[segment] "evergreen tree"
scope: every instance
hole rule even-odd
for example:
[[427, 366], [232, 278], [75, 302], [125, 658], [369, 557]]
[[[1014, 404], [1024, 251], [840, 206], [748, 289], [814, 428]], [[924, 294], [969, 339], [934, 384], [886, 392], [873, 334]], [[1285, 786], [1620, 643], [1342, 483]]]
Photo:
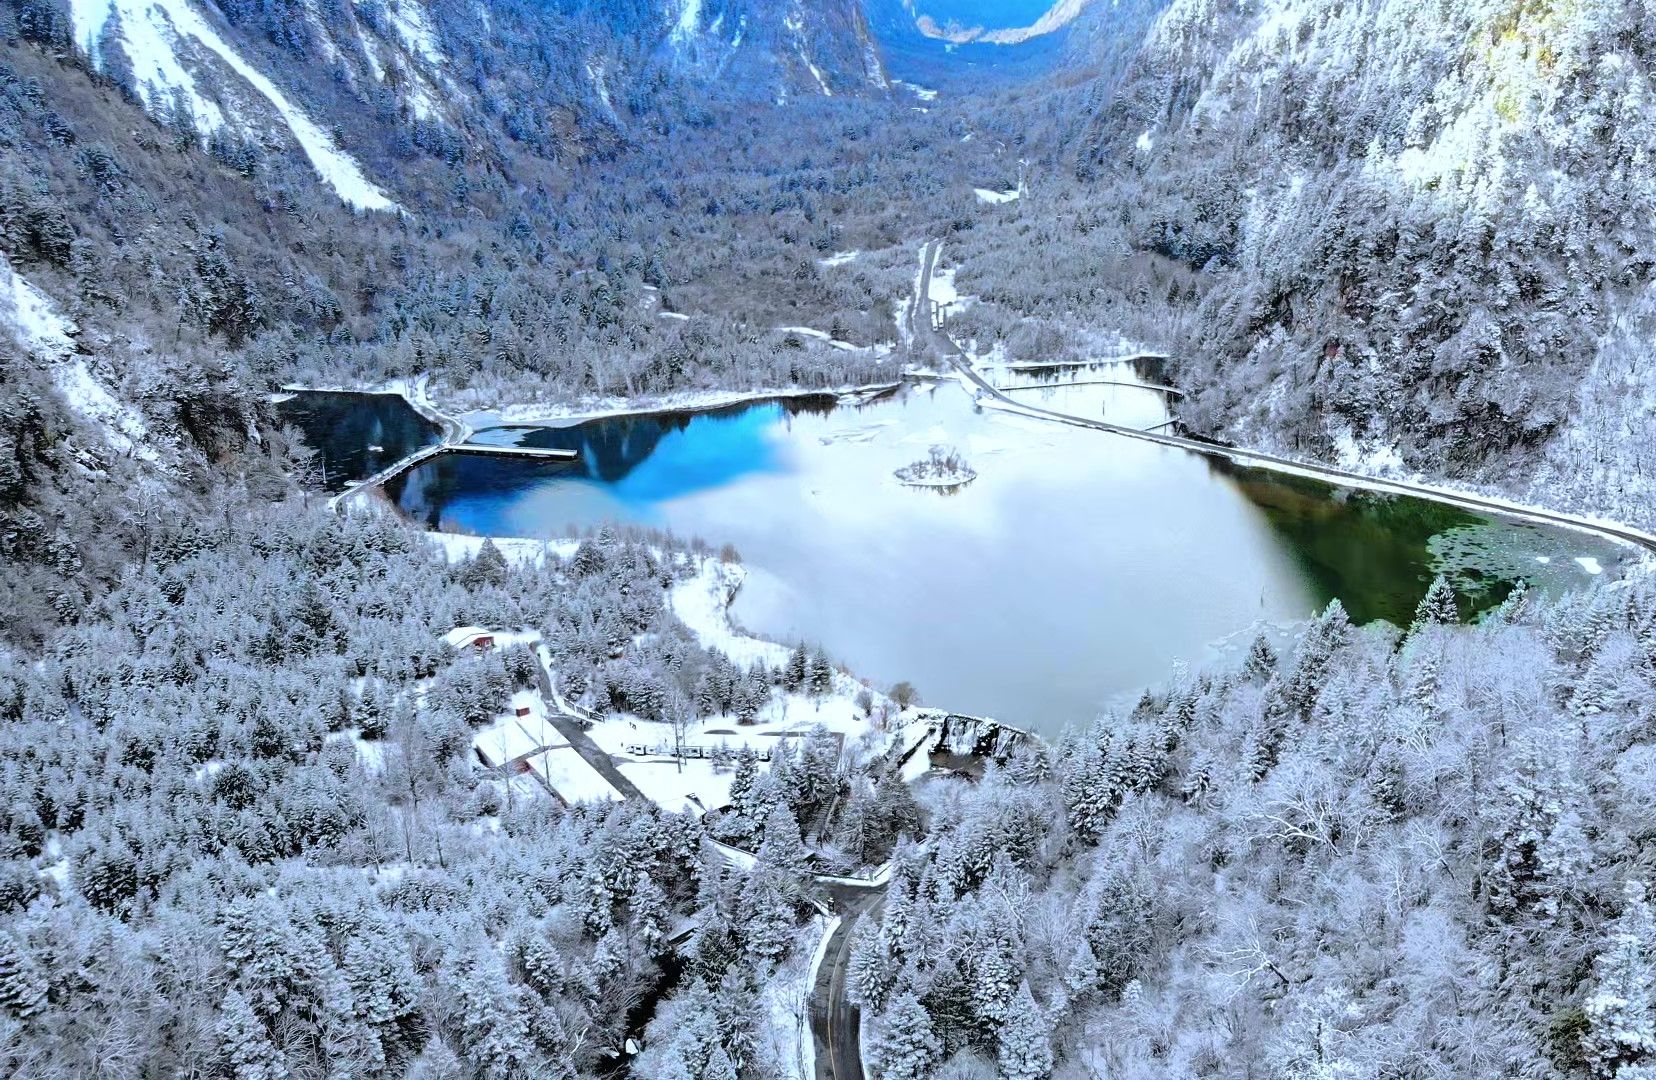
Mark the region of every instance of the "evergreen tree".
[[1020, 958], [1021, 946], [1003, 908], [996, 906], [986, 911], [971, 955], [974, 1009], [986, 1030], [996, 1030], [1004, 1021], [1022, 975]]
[[1064, 973], [1064, 984], [1075, 998], [1084, 999], [1098, 988], [1100, 978], [1098, 958], [1084, 935], [1077, 939]]
[[1002, 1076], [1010, 1080], [1041, 1080], [1050, 1075], [1054, 1061], [1051, 1043], [1051, 1025], [1045, 1011], [1035, 1000], [1026, 981], [1021, 983], [1007, 1008], [1003, 1022], [997, 1027], [998, 1059]]
[[1594, 962], [1592, 983], [1583, 1008], [1589, 1028], [1582, 1038], [1582, 1051], [1595, 1072], [1606, 1077], [1627, 1075], [1630, 1067], [1656, 1065], [1656, 924], [1643, 881], [1631, 880], [1625, 885], [1622, 912], [1608, 925], [1605, 940]]
[[1263, 633], [1256, 635], [1250, 646], [1248, 655], [1243, 667], [1244, 677], [1257, 682], [1263, 682], [1276, 672], [1277, 656]]
[[784, 879], [779, 871], [762, 863], [752, 873], [749, 886], [742, 895], [740, 907], [740, 933], [746, 947], [745, 953], [767, 969], [778, 963], [787, 952], [793, 935], [795, 903], [794, 899], [799, 890], [797, 882]]
[[832, 691], [833, 685], [834, 669], [826, 651], [819, 647], [811, 657], [808, 676], [808, 689], [813, 696], [820, 697], [825, 696]]
[[630, 927], [643, 941], [646, 951], [654, 957], [662, 950], [669, 926], [669, 902], [667, 896], [646, 872], [640, 875], [628, 900]]
[[8, 933], [0, 933], [0, 1009], [16, 1019], [27, 1021], [39, 1014], [45, 1006], [47, 988], [43, 975], [15, 937]]
[[904, 991], [894, 997], [889, 1007], [880, 1019], [877, 1036], [871, 1048], [882, 1080], [923, 1080], [931, 1076], [942, 1057], [943, 1047], [933, 1028], [930, 1016], [914, 993]]
[[895, 979], [895, 969], [883, 936], [864, 919], [854, 930], [847, 972], [847, 996], [850, 1001], [877, 1014], [883, 1007]]
[[783, 670], [783, 687], [790, 692], [800, 692], [806, 687], [810, 663], [810, 657], [805, 645], [802, 641], [791, 652]]
[[228, 1073], [235, 1080], [283, 1080], [289, 1073], [283, 1056], [271, 1040], [269, 1033], [245, 997], [232, 988], [222, 1000], [216, 1029], [219, 1051]]
[[715, 1048], [702, 1075], [707, 1080], [738, 1080], [738, 1072], [726, 1050], [722, 1046]]
[[1455, 591], [1444, 575], [1439, 574], [1433, 581], [1419, 603], [1409, 632], [1412, 636], [1427, 625], [1453, 625], [1459, 621], [1459, 611]]
[[765, 824], [757, 855], [762, 864], [775, 870], [786, 879], [797, 880], [807, 869], [807, 852], [796, 821], [786, 805], [777, 805], [771, 809]]

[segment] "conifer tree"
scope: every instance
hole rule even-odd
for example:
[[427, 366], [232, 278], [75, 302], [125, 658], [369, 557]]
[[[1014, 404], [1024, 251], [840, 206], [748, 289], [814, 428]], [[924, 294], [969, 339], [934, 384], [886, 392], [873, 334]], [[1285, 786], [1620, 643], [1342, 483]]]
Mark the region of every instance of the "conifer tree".
[[42, 974], [16, 938], [8, 933], [0, 933], [0, 1010], [19, 1020], [29, 1020], [39, 1014], [46, 1005], [46, 983]]
[[877, 1014], [883, 1007], [896, 975], [889, 951], [882, 935], [865, 920], [860, 921], [854, 932], [847, 974], [847, 997], [854, 1003]]
[[534, 1057], [530, 1044], [521, 988], [509, 981], [500, 964], [475, 957], [462, 966], [455, 988], [458, 1000], [460, 1045], [465, 1058], [481, 1077], [491, 1080], [506, 1080], [527, 1074], [533, 1067]]
[[1020, 983], [1007, 1007], [1004, 1019], [997, 1028], [998, 1052], [997, 1056], [1002, 1076], [1010, 1080], [1041, 1080], [1051, 1074], [1054, 1059], [1051, 1043], [1051, 1023], [1044, 1009], [1035, 1000], [1025, 980]]
[[1459, 621], [1459, 612], [1455, 591], [1444, 575], [1439, 574], [1433, 581], [1418, 605], [1410, 629], [1411, 636], [1429, 625], [1453, 625]]
[[1262, 633], [1255, 636], [1243, 667], [1244, 676], [1253, 681], [1262, 682], [1269, 678], [1275, 671], [1277, 663], [1277, 654]]
[[797, 879], [806, 869], [807, 851], [801, 837], [798, 825], [789, 809], [784, 804], [771, 808], [763, 830], [758, 856], [761, 863], [774, 869], [786, 878]]
[[746, 947], [746, 953], [767, 968], [779, 962], [787, 952], [793, 932], [795, 904], [793, 898], [799, 892], [797, 883], [784, 879], [779, 871], [763, 863], [751, 874], [749, 886], [741, 896], [739, 930]]
[[1622, 911], [1608, 926], [1605, 940], [1594, 962], [1591, 988], [1582, 1007], [1590, 1026], [1582, 1038], [1582, 1051], [1595, 1072], [1605, 1077], [1629, 1075], [1632, 1066], [1646, 1066], [1656, 1063], [1656, 923], [1643, 881], [1630, 880], [1624, 888]]
[[216, 1030], [220, 1055], [230, 1076], [237, 1080], [283, 1080], [289, 1073], [283, 1056], [271, 1040], [269, 1033], [245, 997], [238, 990], [232, 989], [226, 993], [220, 1007]]
[[810, 655], [802, 641], [791, 652], [783, 670], [783, 687], [790, 692], [800, 692], [806, 687], [810, 665]]
[[832, 663], [825, 650], [819, 647], [811, 657], [808, 680], [808, 687], [811, 694], [817, 697], [825, 696], [832, 691], [834, 671]]
[[879, 1034], [872, 1047], [873, 1056], [879, 1067], [879, 1075], [885, 1080], [924, 1080], [932, 1075], [942, 1056], [943, 1046], [934, 1031], [930, 1015], [912, 992], [905, 991], [896, 996], [880, 1020]]

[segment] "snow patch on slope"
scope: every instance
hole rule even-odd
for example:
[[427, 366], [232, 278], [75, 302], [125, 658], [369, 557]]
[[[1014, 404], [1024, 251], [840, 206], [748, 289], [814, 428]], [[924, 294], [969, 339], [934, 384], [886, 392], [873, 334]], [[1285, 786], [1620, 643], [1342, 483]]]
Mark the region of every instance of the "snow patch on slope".
[[330, 137], [260, 72], [247, 63], [186, 0], [72, 0], [75, 39], [96, 62], [101, 52], [101, 41], [113, 18], [117, 20], [121, 46], [132, 65], [139, 95], [151, 109], [169, 105], [177, 95], [189, 105], [199, 131], [208, 135], [226, 124], [219, 106], [203, 97], [193, 76], [184, 68], [179, 51], [189, 39], [212, 54], [269, 101], [282, 118], [317, 173], [346, 203], [363, 210], [394, 210], [397, 205], [365, 177], [357, 163], [334, 146]]
[[442, 66], [445, 61], [445, 57], [419, 3], [414, 0], [390, 0], [386, 6], [392, 27], [407, 48], [433, 66]]
[[1404, 472], [1404, 462], [1397, 447], [1373, 443], [1366, 443], [1358, 438], [1348, 426], [1332, 433], [1336, 458], [1341, 468], [1371, 475], [1383, 475]]
[[59, 314], [54, 303], [47, 296], [16, 272], [4, 256], [0, 254], [0, 317], [14, 327], [20, 342], [33, 354], [44, 359], [60, 360], [73, 350], [73, 336], [78, 330], [71, 321]]
[[810, 58], [803, 33], [804, 25], [802, 17], [797, 12], [788, 16], [784, 21], [784, 26], [793, 37], [796, 52], [815, 80], [824, 96], [833, 97], [833, 92], [823, 75]]
[[702, 5], [702, 0], [686, 0], [680, 12], [677, 22], [670, 36], [670, 41], [676, 46], [686, 46], [695, 36], [699, 30]]
[[150, 110], [181, 103], [189, 109], [198, 130], [208, 134], [224, 126], [225, 118], [218, 105], [201, 94], [193, 77], [179, 60], [174, 44], [176, 37], [172, 25], [160, 12], [161, 1], [154, 7], [142, 0], [71, 0], [71, 16], [75, 41], [95, 62], [100, 57], [102, 40], [112, 18], [117, 20], [121, 48], [130, 62], [137, 94]]
[[91, 374], [84, 358], [78, 358], [55, 366], [52, 372], [57, 387], [73, 410], [102, 429], [107, 442], [118, 451], [134, 454], [147, 460], [155, 460], [155, 452], [147, 443], [149, 433], [144, 419], [132, 408], [121, 403]]

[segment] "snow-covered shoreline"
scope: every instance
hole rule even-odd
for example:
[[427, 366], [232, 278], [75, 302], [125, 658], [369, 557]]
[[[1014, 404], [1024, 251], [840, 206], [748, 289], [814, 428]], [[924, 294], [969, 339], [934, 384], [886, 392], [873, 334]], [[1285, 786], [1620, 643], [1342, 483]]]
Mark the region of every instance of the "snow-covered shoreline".
[[886, 392], [901, 385], [899, 380], [878, 383], [846, 385], [822, 388], [771, 388], [740, 390], [704, 390], [643, 397], [611, 397], [559, 403], [522, 403], [463, 411], [456, 415], [476, 427], [545, 423], [570, 424], [615, 417], [686, 411], [701, 411], [772, 400], [831, 395], [842, 400]]
[[[905, 748], [928, 737], [934, 714], [926, 710], [898, 710], [888, 697], [837, 667], [827, 693], [777, 691], [751, 724], [722, 716], [699, 718], [683, 733], [682, 746], [698, 751], [752, 749], [764, 760], [781, 739], [802, 738], [819, 728], [839, 737], [844, 754], [853, 759], [881, 752], [896, 738]], [[734, 772], [716, 765], [710, 756], [677, 757], [671, 725], [618, 713], [592, 722], [587, 734], [614, 762], [623, 776], [663, 809], [701, 814], [727, 804]], [[731, 620], [729, 606], [747, 574], [742, 566], [704, 555], [689, 576], [675, 583], [668, 592], [668, 607], [704, 648], [716, 649], [744, 669], [762, 663], [773, 670], [785, 665], [792, 650], [786, 645], [747, 634]], [[475, 557], [486, 541], [514, 564], [544, 569], [550, 559], [568, 559], [578, 549], [579, 541], [446, 533], [427, 530], [421, 534], [451, 564]]]

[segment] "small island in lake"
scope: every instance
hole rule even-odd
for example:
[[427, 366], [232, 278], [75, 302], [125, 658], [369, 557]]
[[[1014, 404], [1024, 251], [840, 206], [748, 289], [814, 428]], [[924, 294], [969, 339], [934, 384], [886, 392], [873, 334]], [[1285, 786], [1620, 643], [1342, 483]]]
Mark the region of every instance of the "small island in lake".
[[948, 488], [959, 487], [976, 479], [977, 474], [953, 447], [934, 444], [928, 457], [896, 470], [894, 474], [899, 481], [909, 486]]

